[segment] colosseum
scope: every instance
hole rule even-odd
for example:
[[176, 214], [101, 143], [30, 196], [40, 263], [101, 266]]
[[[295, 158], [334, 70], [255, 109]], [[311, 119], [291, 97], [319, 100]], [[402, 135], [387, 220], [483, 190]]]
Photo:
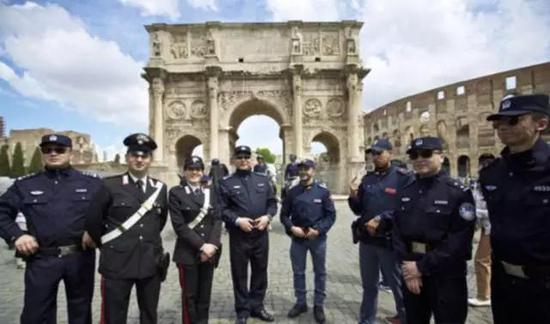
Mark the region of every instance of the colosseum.
[[[526, 94], [539, 93], [550, 94], [550, 62], [547, 62], [455, 83], [433, 89], [425, 92], [405, 97], [375, 109], [364, 115], [364, 138], [368, 147], [378, 138], [388, 138], [394, 144], [394, 158], [404, 161], [408, 160], [405, 151], [411, 139], [420, 136], [438, 136], [444, 140], [445, 166], [452, 176], [465, 177], [477, 177], [478, 156], [484, 153], [500, 154], [502, 147], [491, 124], [485, 118], [497, 109], [501, 98], [509, 94]], [[550, 140], [550, 135], [545, 135], [546, 141]]]

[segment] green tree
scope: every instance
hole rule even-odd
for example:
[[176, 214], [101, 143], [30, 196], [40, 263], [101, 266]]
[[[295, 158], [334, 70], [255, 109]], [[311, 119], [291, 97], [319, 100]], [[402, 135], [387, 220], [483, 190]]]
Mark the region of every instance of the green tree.
[[18, 142], [15, 147], [14, 154], [13, 152], [12, 160], [11, 177], [19, 177], [25, 175], [26, 171], [24, 165], [24, 157], [21, 143], [19, 142]]
[[34, 152], [28, 170], [29, 173], [38, 172], [41, 170], [42, 170], [43, 166], [41, 154], [40, 149], [37, 147]]
[[10, 165], [9, 156], [8, 154], [9, 146], [4, 144], [0, 150], [0, 176], [5, 177], [11, 176], [10, 175]]
[[263, 156], [267, 164], [268, 163], [274, 163], [276, 159], [276, 156], [267, 148], [257, 148], [255, 152], [257, 154], [259, 154]]
[[116, 164], [120, 164], [120, 154], [117, 153], [115, 156], [114, 161], [112, 161]]

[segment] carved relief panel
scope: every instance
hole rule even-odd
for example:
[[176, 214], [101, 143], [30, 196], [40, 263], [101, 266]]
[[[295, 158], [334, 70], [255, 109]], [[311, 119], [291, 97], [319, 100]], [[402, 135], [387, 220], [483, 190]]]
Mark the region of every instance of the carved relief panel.
[[323, 31], [322, 34], [322, 55], [326, 55], [329, 56], [334, 55], [338, 55], [340, 54], [340, 50], [339, 31]]
[[208, 52], [208, 46], [206, 36], [206, 32], [204, 31], [193, 31], [191, 34], [191, 55], [197, 57], [204, 57]]
[[187, 33], [185, 30], [184, 32], [172, 34], [172, 40], [170, 46], [170, 53], [173, 59], [184, 59], [188, 58], [189, 55], [188, 50]]

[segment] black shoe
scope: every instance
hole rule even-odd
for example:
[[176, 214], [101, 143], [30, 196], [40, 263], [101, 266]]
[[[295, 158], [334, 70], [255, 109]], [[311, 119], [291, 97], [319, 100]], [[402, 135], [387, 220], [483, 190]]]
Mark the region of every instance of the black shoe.
[[247, 317], [237, 317], [235, 321], [235, 324], [246, 324], [247, 322]]
[[274, 320], [274, 319], [273, 315], [269, 313], [264, 309], [262, 308], [261, 310], [253, 312], [250, 313], [251, 317], [260, 319], [261, 320], [267, 322], [273, 322]]
[[307, 312], [308, 308], [306, 304], [295, 304], [292, 308], [288, 313], [287, 316], [290, 318], [294, 318], [298, 316], [303, 313]]
[[326, 320], [323, 307], [321, 306], [314, 306], [314, 311], [313, 309], [314, 315], [314, 317], [317, 323], [325, 323]]

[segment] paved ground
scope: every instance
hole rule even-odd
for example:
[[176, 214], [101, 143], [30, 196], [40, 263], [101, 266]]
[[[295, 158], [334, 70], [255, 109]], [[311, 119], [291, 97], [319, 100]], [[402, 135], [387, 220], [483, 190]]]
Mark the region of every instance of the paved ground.
[[[352, 216], [344, 201], [337, 203], [337, 222], [329, 234], [327, 264], [328, 277], [326, 307], [327, 323], [357, 323], [357, 316], [362, 292], [359, 275], [357, 247], [352, 244], [349, 232], [349, 226]], [[288, 253], [290, 241], [284, 233], [281, 225], [277, 220], [273, 225], [270, 237], [269, 287], [266, 300], [266, 307], [275, 313], [277, 323], [314, 323], [311, 310], [294, 321], [288, 320], [285, 315], [294, 302], [292, 287], [292, 275]], [[8, 251], [0, 241], [0, 316], [0, 323], [5, 324], [18, 323], [23, 301], [23, 270], [18, 270], [12, 257], [13, 251]], [[232, 323], [234, 319], [233, 300], [229, 267], [228, 249], [225, 247], [220, 266], [216, 271], [213, 291], [210, 323]], [[163, 283], [159, 311], [159, 322], [163, 324], [174, 323], [181, 323], [180, 298], [177, 270], [171, 265], [167, 281]], [[385, 317], [394, 313], [392, 294], [381, 292], [379, 298], [379, 309], [378, 316], [381, 321]], [[492, 323], [489, 308], [477, 309], [469, 308], [468, 323]], [[66, 314], [64, 288], [59, 288], [59, 323], [66, 323]], [[95, 324], [99, 320], [100, 302], [99, 286], [97, 283], [93, 306]], [[173, 250], [174, 235], [170, 225], [164, 232], [166, 249]], [[132, 296], [129, 324], [138, 323], [137, 303]], [[308, 301], [312, 304], [312, 274], [307, 274]], [[473, 276], [469, 275], [470, 297], [476, 293]], [[222, 238], [227, 248], [227, 235]], [[308, 271], [312, 270], [311, 264], [308, 260]], [[252, 323], [261, 323], [258, 321], [248, 321]], [[100, 280], [98, 275], [96, 281]]]

